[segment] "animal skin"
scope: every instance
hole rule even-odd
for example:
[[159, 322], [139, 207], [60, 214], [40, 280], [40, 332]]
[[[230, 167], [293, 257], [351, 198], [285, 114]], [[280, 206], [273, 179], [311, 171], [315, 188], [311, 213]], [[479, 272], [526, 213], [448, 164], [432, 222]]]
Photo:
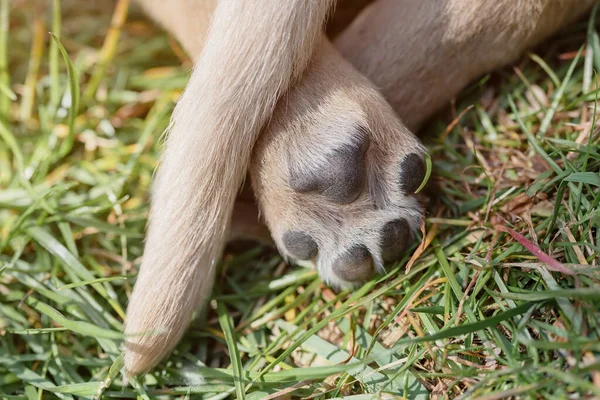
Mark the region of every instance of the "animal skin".
[[[288, 259], [313, 259], [322, 278], [335, 288], [357, 285], [383, 269], [384, 262], [400, 258], [421, 221], [421, 212], [413, 195], [425, 176], [424, 148], [411, 131], [444, 105], [474, 78], [513, 61], [527, 49], [587, 11], [595, 0], [378, 0], [365, 7], [336, 37], [332, 43], [322, 32], [335, 0], [274, 0], [138, 0], [147, 13], [179, 40], [196, 62], [187, 87], [174, 112], [164, 153], [154, 184], [144, 257], [126, 314], [125, 367], [130, 376], [150, 369], [172, 350], [185, 331], [195, 310], [204, 306], [212, 291], [216, 266], [227, 238], [248, 235], [268, 236], [258, 223], [256, 208], [247, 201], [236, 202], [236, 196], [248, 173], [261, 214], [281, 254]], [[343, 3], [369, 3], [364, 0], [347, 0]]]

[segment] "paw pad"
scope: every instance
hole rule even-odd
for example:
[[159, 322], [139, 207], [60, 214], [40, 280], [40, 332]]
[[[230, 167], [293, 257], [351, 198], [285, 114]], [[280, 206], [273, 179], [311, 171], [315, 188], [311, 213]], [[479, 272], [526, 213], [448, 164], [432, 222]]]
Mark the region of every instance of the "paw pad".
[[404, 219], [395, 219], [397, 220], [390, 221], [385, 224], [381, 232], [381, 245], [382, 257], [384, 261], [394, 261], [399, 259], [408, 245], [411, 237], [410, 228], [408, 222]]
[[353, 247], [341, 256], [333, 263], [332, 268], [335, 274], [342, 279], [349, 282], [358, 282], [367, 280], [374, 274], [373, 263], [369, 250], [363, 245], [358, 245]]
[[366, 169], [364, 156], [369, 144], [368, 139], [361, 128], [359, 135], [359, 140], [352, 144], [345, 145], [335, 150], [329, 155], [326, 164], [312, 170], [301, 169], [292, 167], [289, 172], [289, 183], [292, 189], [299, 193], [317, 193], [322, 195], [332, 202], [338, 204], [347, 204], [356, 200], [364, 188]]
[[284, 246], [290, 255], [299, 260], [307, 260], [313, 258], [317, 253], [318, 247], [313, 238], [303, 232], [293, 231], [286, 231], [282, 238]]
[[409, 194], [415, 193], [418, 188], [419, 188], [425, 177], [426, 171], [426, 166], [422, 156], [415, 153], [413, 153], [404, 157], [401, 163], [400, 168], [399, 184], [404, 193]]

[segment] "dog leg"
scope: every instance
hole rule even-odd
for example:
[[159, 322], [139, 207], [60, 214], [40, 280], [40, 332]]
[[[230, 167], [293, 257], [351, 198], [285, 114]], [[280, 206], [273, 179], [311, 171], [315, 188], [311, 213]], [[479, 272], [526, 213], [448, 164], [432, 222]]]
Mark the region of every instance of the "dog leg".
[[[202, 50], [212, 15], [216, 6], [216, 0], [171, 0], [166, 3], [162, 0], [138, 0], [145, 11], [150, 16], [177, 39], [187, 53], [194, 59], [198, 59]], [[272, 244], [272, 240], [266, 226], [260, 222], [254, 196], [248, 183], [236, 200], [234, 206], [228, 240], [249, 239], [256, 240], [262, 243]]]
[[442, 107], [463, 88], [481, 75], [514, 61], [527, 49], [560, 29], [564, 25], [585, 13], [595, 0], [504, 0], [500, 1], [470, 0], [423, 1], [419, 0], [379, 0], [366, 8], [336, 40], [335, 45], [349, 62], [376, 85], [409, 128], [413, 129]]
[[265, 219], [281, 254], [286, 257], [314, 261], [323, 280], [336, 287], [349, 287], [363, 282], [374, 273], [383, 271], [383, 262], [395, 260], [402, 256], [421, 220], [421, 211], [413, 195], [425, 176], [424, 147], [402, 124], [395, 113], [369, 81], [363, 77], [324, 39], [320, 49], [300, 82], [282, 98], [268, 127], [262, 134], [254, 152], [251, 167], [252, 183]]
[[154, 184], [150, 217], [143, 260], [129, 305], [125, 333], [125, 369], [132, 375], [151, 368], [169, 352], [181, 337], [197, 306], [209, 297], [213, 286], [215, 268], [226, 237], [236, 195], [246, 174], [252, 149], [261, 129], [273, 112], [277, 100], [306, 67], [320, 36], [332, 0], [315, 1], [289, 0], [283, 8], [277, 0], [255, 0], [247, 2], [220, 0], [215, 11], [201, 56], [198, 60], [187, 87], [174, 112], [165, 151]]

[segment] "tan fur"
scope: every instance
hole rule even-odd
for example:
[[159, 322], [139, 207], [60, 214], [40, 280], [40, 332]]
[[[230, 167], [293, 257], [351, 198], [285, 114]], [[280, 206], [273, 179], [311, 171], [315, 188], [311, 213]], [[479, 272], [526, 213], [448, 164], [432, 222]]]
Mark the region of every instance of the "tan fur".
[[283, 8], [278, 0], [256, 0], [245, 2], [234, 0], [220, 0], [214, 13], [202, 54], [197, 61], [186, 90], [180, 99], [174, 113], [161, 164], [156, 177], [143, 262], [129, 303], [125, 334], [125, 366], [129, 374], [136, 374], [151, 367], [170, 351], [180, 338], [188, 324], [196, 307], [210, 296], [216, 267], [228, 229], [236, 194], [245, 176], [253, 147], [260, 130], [272, 113], [277, 100], [306, 67], [330, 6], [330, 1], [289, 0]]
[[442, 107], [465, 86], [482, 74], [512, 62], [526, 50], [574, 19], [584, 14], [595, 0], [442, 0], [432, 1], [410, 0], [378, 0], [367, 8], [334, 42], [346, 59], [377, 86], [408, 127], [413, 129]]
[[[331, 1], [288, 0], [285, 4], [274, 0], [220, 0], [204, 43], [212, 4], [203, 0], [141, 0], [151, 15], [174, 34], [192, 55], [202, 54], [175, 112], [163, 159], [156, 179], [143, 264], [127, 312], [125, 366], [130, 375], [149, 369], [173, 348], [189, 322], [195, 308], [205, 302], [211, 292], [216, 264], [224, 243], [236, 195], [248, 168], [251, 152], [262, 127], [272, 117], [253, 156], [251, 168], [256, 195], [278, 248], [286, 255], [280, 236], [287, 229], [301, 227], [319, 240], [318, 269], [325, 280], [341, 286], [347, 284], [329, 273], [332, 260], [359, 239], [367, 244], [378, 269], [382, 267], [378, 246], [381, 225], [400, 214], [409, 220], [413, 229], [420, 221], [415, 199], [396, 190], [397, 165], [405, 155], [425, 150], [400, 122], [382, 96], [324, 40], [317, 40]], [[470, 0], [423, 1], [419, 0], [379, 0], [365, 10], [335, 42], [345, 58], [379, 88], [392, 107], [414, 127], [444, 104], [472, 79], [517, 57], [521, 52], [587, 9], [593, 0], [518, 0], [504, 1]], [[366, 155], [368, 187], [353, 204], [333, 205], [318, 196], [301, 196], [291, 192], [283, 172], [293, 162], [301, 168], [319, 167], [336, 147], [356, 141], [355, 126], [367, 127], [370, 144]], [[314, 61], [301, 80], [282, 98], [275, 111], [275, 103], [305, 69], [311, 55]], [[372, 209], [373, 197], [380, 197], [381, 208]]]

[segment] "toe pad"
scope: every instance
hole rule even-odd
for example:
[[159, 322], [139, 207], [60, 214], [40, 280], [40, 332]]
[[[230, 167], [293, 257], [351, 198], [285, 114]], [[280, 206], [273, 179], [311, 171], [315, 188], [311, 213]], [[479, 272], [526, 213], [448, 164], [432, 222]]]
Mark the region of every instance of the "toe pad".
[[353, 247], [341, 256], [333, 263], [332, 268], [335, 274], [342, 279], [349, 282], [358, 282], [367, 280], [374, 274], [372, 259], [369, 250], [363, 245], [358, 245]]
[[404, 157], [400, 166], [401, 172], [400, 170], [399, 183], [401, 188], [404, 193], [409, 194], [415, 193], [423, 181], [426, 173], [426, 165], [421, 156], [415, 153], [413, 153]]
[[382, 257], [384, 261], [394, 261], [399, 259], [408, 245], [411, 236], [409, 223], [404, 219], [397, 219], [386, 223], [381, 232], [381, 245]]
[[316, 255], [318, 250], [318, 246], [312, 237], [302, 232], [294, 231], [288, 231], [284, 233], [282, 240], [285, 247], [289, 254], [293, 257], [302, 260], [306, 260], [310, 259]]

